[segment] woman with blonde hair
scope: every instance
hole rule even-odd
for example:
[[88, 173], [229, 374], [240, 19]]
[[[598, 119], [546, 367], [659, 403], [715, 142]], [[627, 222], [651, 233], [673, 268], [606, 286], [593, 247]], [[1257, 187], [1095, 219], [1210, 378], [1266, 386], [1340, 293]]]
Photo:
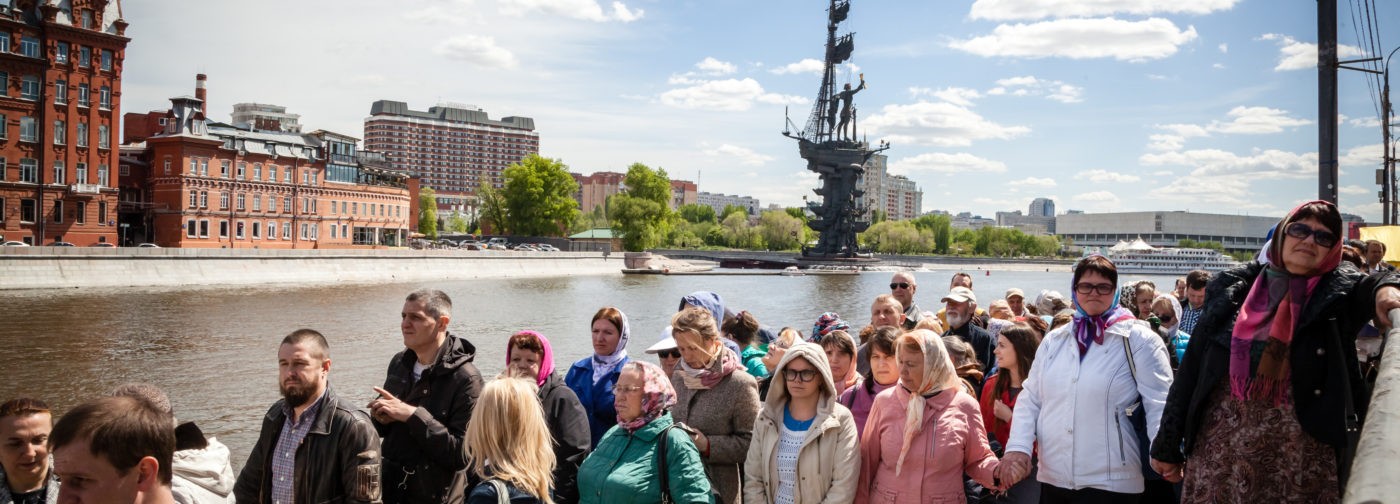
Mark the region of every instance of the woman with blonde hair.
[[498, 502], [500, 493], [505, 491], [511, 503], [535, 503], [552, 504], [551, 487], [556, 462], [548, 427], [536, 394], [536, 386], [529, 381], [517, 378], [496, 379], [485, 385], [477, 402], [478, 407], [467, 425], [463, 444], [466, 458], [470, 461], [469, 470], [483, 481], [468, 494], [466, 504], [494, 504]]
[[741, 502], [742, 466], [746, 459], [759, 406], [759, 400], [756, 380], [742, 369], [739, 356], [722, 344], [717, 324], [708, 310], [690, 306], [672, 317], [673, 334], [682, 355], [679, 367], [672, 377], [672, 383], [676, 391], [676, 404], [672, 414], [676, 422], [688, 425], [687, 432], [699, 451], [712, 487], [718, 491], [718, 504], [736, 504]]
[[965, 393], [941, 337], [927, 330], [915, 330], [900, 336], [895, 347], [901, 386], [884, 391], [877, 396], [860, 441], [861, 469], [855, 501], [859, 504], [873, 502], [966, 502], [963, 478], [964, 472], [986, 487], [994, 487], [993, 472], [998, 462], [989, 446], [977, 399]]

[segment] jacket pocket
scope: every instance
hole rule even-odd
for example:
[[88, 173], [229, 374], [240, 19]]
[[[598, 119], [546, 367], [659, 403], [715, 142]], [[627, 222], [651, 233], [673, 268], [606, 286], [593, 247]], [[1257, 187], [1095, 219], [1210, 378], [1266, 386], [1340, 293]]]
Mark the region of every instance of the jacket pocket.
[[356, 467], [355, 472], [356, 481], [354, 486], [352, 498], [358, 501], [376, 501], [380, 499], [381, 495], [381, 468], [380, 464], [364, 464]]

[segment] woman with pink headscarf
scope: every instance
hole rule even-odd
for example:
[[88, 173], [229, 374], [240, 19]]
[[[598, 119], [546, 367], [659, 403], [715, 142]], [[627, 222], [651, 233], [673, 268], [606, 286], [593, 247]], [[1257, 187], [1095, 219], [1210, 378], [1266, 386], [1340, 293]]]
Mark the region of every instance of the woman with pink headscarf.
[[556, 504], [572, 504], [578, 501], [576, 478], [579, 466], [583, 461], [590, 447], [590, 429], [587, 415], [578, 398], [555, 371], [552, 347], [548, 339], [534, 331], [521, 331], [510, 337], [506, 354], [507, 362], [507, 375], [534, 380], [539, 389], [538, 395], [551, 436], [556, 460], [552, 490], [552, 497]]

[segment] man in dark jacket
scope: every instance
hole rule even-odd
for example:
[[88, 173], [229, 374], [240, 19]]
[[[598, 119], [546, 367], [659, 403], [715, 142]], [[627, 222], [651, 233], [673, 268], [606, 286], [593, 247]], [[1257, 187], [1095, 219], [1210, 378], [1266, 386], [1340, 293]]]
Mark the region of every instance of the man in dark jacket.
[[987, 330], [976, 325], [974, 320], [977, 307], [977, 301], [975, 295], [971, 289], [959, 286], [952, 289], [948, 295], [942, 298], [942, 302], [946, 303], [945, 311], [949, 326], [943, 335], [955, 335], [972, 346], [975, 352], [983, 373], [989, 375], [994, 366], [994, 357], [992, 352], [995, 346], [995, 342]]
[[273, 405], [264, 418], [259, 438], [237, 480], [234, 491], [238, 504], [279, 502], [290, 504], [330, 502], [379, 503], [381, 491], [380, 476], [380, 441], [366, 413], [336, 395], [328, 385], [328, 374], [331, 362], [327, 342], [317, 330], [301, 329], [285, 337], [278, 350], [279, 388], [284, 398]]
[[450, 298], [440, 290], [422, 289], [407, 296], [401, 315], [401, 331], [406, 348], [391, 359], [383, 387], [374, 389], [382, 396], [370, 403], [371, 416], [383, 440], [384, 457], [385, 504], [461, 503], [464, 499], [467, 482], [467, 461], [463, 452], [463, 436], [483, 383], [480, 372], [474, 365], [475, 348], [471, 343], [447, 332], [452, 307]]

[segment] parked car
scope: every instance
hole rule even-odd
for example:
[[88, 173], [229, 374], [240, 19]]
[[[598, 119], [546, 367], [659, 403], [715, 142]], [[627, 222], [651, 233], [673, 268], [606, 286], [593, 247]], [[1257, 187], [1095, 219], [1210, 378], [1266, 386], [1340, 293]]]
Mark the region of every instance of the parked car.
[[500, 243], [489, 243], [485, 246], [491, 250], [509, 250], [504, 244]]
[[138, 245], [137, 244], [137, 248], [161, 248], [161, 247], [153, 243], [142, 243]]
[[553, 245], [547, 244], [537, 244], [536, 246], [539, 250], [543, 251], [552, 252], [558, 252], [561, 250]]
[[56, 247], [75, 247], [75, 245], [69, 242], [61, 241], [56, 241], [58, 242], [53, 242], [49, 244], [49, 246]]
[[21, 241], [6, 241], [2, 244], [0, 246], [11, 247], [27, 247], [30, 245]]
[[98, 242], [100, 243], [95, 243], [89, 246], [95, 248], [115, 248], [114, 244], [106, 242]]

